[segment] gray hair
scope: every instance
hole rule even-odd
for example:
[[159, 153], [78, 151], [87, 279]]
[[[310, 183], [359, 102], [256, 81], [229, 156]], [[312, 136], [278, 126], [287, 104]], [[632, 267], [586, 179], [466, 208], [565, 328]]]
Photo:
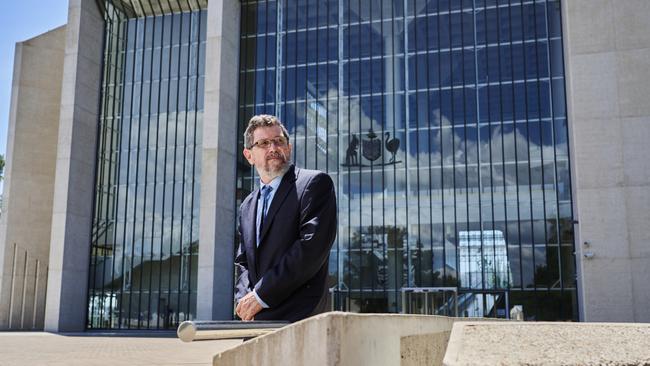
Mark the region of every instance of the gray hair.
[[248, 149], [252, 148], [253, 142], [253, 134], [256, 129], [260, 127], [264, 127], [279, 126], [281, 129], [284, 136], [289, 140], [289, 135], [287, 130], [280, 120], [276, 116], [265, 114], [256, 115], [251, 118], [246, 129], [244, 133], [244, 146]]

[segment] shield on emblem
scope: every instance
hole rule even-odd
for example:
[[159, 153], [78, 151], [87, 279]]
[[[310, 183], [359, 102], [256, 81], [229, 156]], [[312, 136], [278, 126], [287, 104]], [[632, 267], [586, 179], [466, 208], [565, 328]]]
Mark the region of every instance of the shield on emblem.
[[377, 160], [381, 155], [381, 139], [372, 139], [370, 140], [363, 140], [362, 151], [362, 155], [367, 159], [371, 161]]

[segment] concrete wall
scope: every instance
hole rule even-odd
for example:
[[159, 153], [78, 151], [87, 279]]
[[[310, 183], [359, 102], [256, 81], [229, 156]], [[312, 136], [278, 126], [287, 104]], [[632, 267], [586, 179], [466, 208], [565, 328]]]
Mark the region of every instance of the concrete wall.
[[103, 48], [103, 17], [95, 0], [70, 0], [66, 38], [63, 80], [61, 92], [61, 110], [59, 124], [53, 208], [45, 323], [45, 329], [49, 331], [79, 331], [84, 329], [87, 310], [87, 294], [92, 214], [92, 205], [94, 194], [97, 131], [101, 85], [101, 67]]
[[66, 28], [63, 26], [16, 45], [8, 135], [2, 213], [0, 220], [0, 329], [43, 329], [51, 220], [62, 79]]
[[237, 138], [237, 101], [238, 91], [240, 4], [238, 1], [222, 0], [210, 0], [208, 7], [208, 24], [207, 28], [205, 100], [201, 165], [201, 190], [199, 238], [199, 261], [197, 291], [197, 318], [205, 320], [214, 319], [231, 319], [233, 312], [233, 280], [235, 201], [236, 154]]
[[312, 366], [327, 365], [410, 365], [440, 364], [442, 360], [453, 324], [458, 318], [435, 316], [386, 314], [359, 314], [336, 312], [323, 314], [298, 322], [267, 335], [256, 338], [215, 356], [213, 362], [214, 366], [229, 365], [308, 365]]
[[[578, 264], [581, 320], [589, 321], [625, 321], [650, 322], [650, 232], [647, 227], [650, 220], [650, 89], [650, 2], [646, 0], [570, 0], [562, 2], [565, 50], [569, 128], [571, 148], [575, 219], [580, 223], [575, 226]], [[586, 253], [593, 253], [593, 259], [584, 258]]]
[[444, 366], [509, 365], [645, 365], [650, 364], [650, 324], [550, 322], [498, 322], [484, 321], [480, 322], [464, 321], [454, 323], [443, 362]]

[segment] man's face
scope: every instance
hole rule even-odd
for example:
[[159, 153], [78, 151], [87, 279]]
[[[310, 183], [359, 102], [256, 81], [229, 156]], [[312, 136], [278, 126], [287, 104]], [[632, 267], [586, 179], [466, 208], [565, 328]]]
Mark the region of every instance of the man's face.
[[283, 135], [282, 130], [279, 126], [271, 126], [267, 127], [259, 127], [254, 130], [253, 135], [253, 146], [249, 149], [244, 149], [243, 153], [250, 164], [255, 166], [260, 176], [264, 179], [272, 179], [283, 174], [289, 166], [291, 153], [291, 146]]

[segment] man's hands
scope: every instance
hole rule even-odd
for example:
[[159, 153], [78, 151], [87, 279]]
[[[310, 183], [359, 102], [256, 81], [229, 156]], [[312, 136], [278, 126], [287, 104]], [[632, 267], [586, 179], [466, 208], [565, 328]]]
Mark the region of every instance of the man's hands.
[[238, 303], [236, 309], [236, 313], [242, 320], [247, 321], [254, 320], [254, 316], [264, 308], [258, 302], [253, 292], [248, 292]]

